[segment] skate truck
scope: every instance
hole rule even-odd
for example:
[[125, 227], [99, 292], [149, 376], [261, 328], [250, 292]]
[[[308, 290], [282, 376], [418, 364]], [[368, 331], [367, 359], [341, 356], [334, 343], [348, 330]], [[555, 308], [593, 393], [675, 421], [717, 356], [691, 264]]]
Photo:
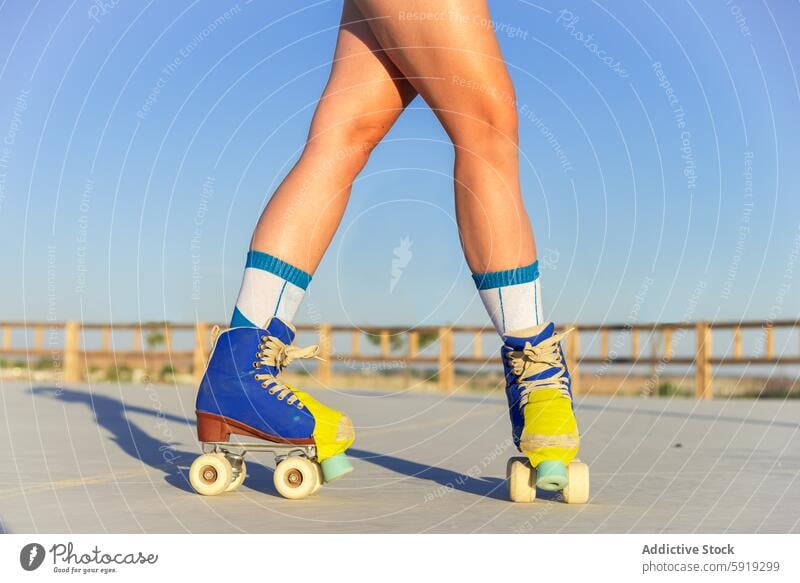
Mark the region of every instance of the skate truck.
[[241, 442], [225, 441], [221, 442], [203, 441], [203, 454], [196, 458], [190, 467], [189, 476], [190, 483], [197, 493], [208, 496], [213, 496], [236, 490], [246, 480], [247, 468], [244, 458], [248, 452], [267, 453], [274, 455], [275, 467], [273, 478], [274, 486], [280, 495], [288, 499], [301, 499], [314, 494], [319, 491], [323, 483], [323, 476], [314, 445], [299, 445], [275, 443], [266, 441]]

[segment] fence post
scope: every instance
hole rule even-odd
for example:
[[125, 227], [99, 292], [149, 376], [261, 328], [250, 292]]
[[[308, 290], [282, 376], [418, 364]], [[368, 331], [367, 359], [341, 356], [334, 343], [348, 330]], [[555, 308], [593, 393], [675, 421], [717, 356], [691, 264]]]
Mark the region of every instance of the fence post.
[[580, 334], [579, 329], [576, 327], [567, 337], [567, 352], [566, 357], [571, 379], [571, 389], [573, 396], [579, 394], [580, 390], [580, 373], [579, 366]]
[[168, 322], [164, 322], [163, 337], [164, 338], [163, 345], [163, 351], [167, 353], [171, 353], [172, 349], [172, 331]]
[[3, 325], [2, 330], [3, 338], [2, 342], [2, 346], [3, 350], [8, 350], [11, 348], [12, 340], [12, 330], [11, 326], [7, 325]]
[[319, 357], [324, 360], [320, 360], [318, 372], [320, 382], [325, 386], [329, 386], [332, 379], [332, 364], [331, 360], [332, 350], [332, 332], [330, 324], [321, 324], [319, 328], [320, 342], [320, 348]]
[[635, 361], [639, 359], [640, 347], [640, 343], [639, 341], [640, 337], [640, 333], [639, 329], [634, 327], [631, 331], [631, 358]]
[[79, 322], [75, 321], [69, 321], [65, 323], [64, 336], [64, 356], [63, 367], [64, 380], [67, 382], [78, 382], [82, 380], [80, 356], [80, 341], [81, 327]]
[[390, 354], [390, 338], [388, 330], [381, 330], [380, 333], [380, 347], [381, 357], [388, 359]]
[[210, 350], [209, 343], [209, 324], [206, 322], [196, 322], [195, 329], [195, 338], [193, 360], [193, 374], [195, 385], [199, 386], [206, 368]]
[[711, 381], [711, 367], [710, 360], [712, 347], [711, 344], [711, 330], [708, 322], [696, 322], [696, 333], [695, 379], [696, 391], [696, 397], [699, 399], [710, 399], [714, 396]]
[[419, 332], [413, 330], [409, 332], [408, 345], [408, 358], [413, 359], [417, 357], [419, 352]]
[[40, 352], [42, 349], [44, 333], [44, 327], [37, 325], [34, 329], [34, 352]]
[[455, 385], [454, 378], [454, 370], [452, 361], [453, 347], [453, 332], [451, 327], [439, 327], [439, 352], [438, 373], [440, 389], [449, 390], [453, 390]]
[[772, 323], [767, 324], [769, 325], [765, 325], [764, 329], [766, 349], [766, 357], [771, 359], [774, 355], [774, 327]]
[[672, 329], [666, 326], [663, 331], [663, 361], [668, 362], [673, 358], [672, 333]]
[[604, 360], [608, 359], [609, 353], [609, 333], [608, 329], [604, 328], [600, 330], [601, 342], [601, 349], [600, 357]]

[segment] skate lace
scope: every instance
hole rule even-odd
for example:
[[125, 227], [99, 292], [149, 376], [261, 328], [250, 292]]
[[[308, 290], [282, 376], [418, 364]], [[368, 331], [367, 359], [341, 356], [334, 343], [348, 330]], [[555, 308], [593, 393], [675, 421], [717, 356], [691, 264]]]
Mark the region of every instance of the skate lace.
[[[557, 334], [534, 345], [527, 341], [522, 350], [507, 353], [507, 359], [521, 387], [519, 407], [523, 408], [528, 402], [530, 395], [534, 392], [546, 389], [558, 389], [569, 399], [569, 379], [565, 376], [566, 368], [560, 348], [560, 341], [575, 328], [571, 328], [562, 333]], [[546, 378], [523, 380], [535, 375], [540, 374], [554, 368], [558, 369], [553, 375]]]
[[[257, 369], [263, 366], [276, 368], [280, 371], [296, 359], [309, 358], [315, 358], [322, 360], [318, 355], [319, 345], [310, 345], [306, 347], [300, 347], [286, 344], [277, 338], [265, 335], [261, 337], [261, 341], [259, 345], [259, 350], [256, 354], [257, 360], [253, 362], [253, 367]], [[271, 373], [257, 374], [253, 377], [262, 382], [262, 387], [267, 388], [271, 383], [275, 383], [268, 389], [269, 395], [277, 395], [278, 400], [286, 400], [287, 405], [294, 405], [299, 409], [303, 409], [304, 405], [288, 386], [282, 383]]]

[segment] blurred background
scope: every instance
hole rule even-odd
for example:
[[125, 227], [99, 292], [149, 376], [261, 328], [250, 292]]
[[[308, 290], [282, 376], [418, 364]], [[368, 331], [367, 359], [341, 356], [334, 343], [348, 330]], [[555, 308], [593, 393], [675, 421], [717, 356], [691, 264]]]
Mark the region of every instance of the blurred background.
[[[226, 322], [235, 301], [251, 231], [267, 199], [300, 154], [316, 101], [328, 77], [342, 2], [133, 2], [76, 0], [72, 2], [5, 2], [0, 7], [0, 227], [3, 237], [0, 319], [11, 322], [183, 322]], [[643, 322], [762, 322], [738, 340], [761, 356], [798, 353], [798, 334], [792, 326], [767, 339], [762, 323], [795, 319], [800, 305], [796, 276], [800, 244], [800, 90], [796, 68], [800, 42], [792, 32], [800, 14], [797, 3], [733, 2], [653, 4], [646, 1], [620, 5], [576, 0], [565, 7], [512, 0], [489, 2], [494, 26], [518, 93], [523, 193], [537, 235], [546, 315], [557, 322], [614, 323], [629, 331]], [[344, 222], [312, 283], [298, 323], [396, 327], [485, 326], [488, 322], [463, 259], [455, 227], [452, 188], [453, 148], [429, 108], [418, 97], [377, 150], [355, 186]], [[7, 348], [27, 337], [32, 343], [37, 331], [9, 329]], [[659, 356], [666, 350], [662, 330], [655, 350], [644, 337], [638, 350]], [[583, 340], [602, 364], [602, 333]], [[113, 348], [114, 335], [97, 332], [97, 347]], [[690, 334], [681, 340], [688, 355], [695, 353], [696, 339]], [[735, 352], [736, 337], [729, 334], [720, 349]], [[363, 344], [381, 350], [380, 330]], [[158, 332], [151, 346], [170, 348]]]

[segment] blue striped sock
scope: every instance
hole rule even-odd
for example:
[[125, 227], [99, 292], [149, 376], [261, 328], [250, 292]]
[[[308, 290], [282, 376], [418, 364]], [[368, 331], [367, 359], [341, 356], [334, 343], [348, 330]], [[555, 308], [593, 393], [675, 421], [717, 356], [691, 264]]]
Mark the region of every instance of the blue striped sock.
[[292, 321], [304, 296], [312, 276], [274, 256], [261, 252], [251, 250], [248, 254], [242, 284], [231, 321], [231, 327], [263, 327], [271, 317], [277, 317], [286, 322]]
[[480, 296], [492, 321], [500, 335], [507, 334], [539, 325], [543, 322], [538, 260], [529, 265], [507, 270], [472, 275]]

